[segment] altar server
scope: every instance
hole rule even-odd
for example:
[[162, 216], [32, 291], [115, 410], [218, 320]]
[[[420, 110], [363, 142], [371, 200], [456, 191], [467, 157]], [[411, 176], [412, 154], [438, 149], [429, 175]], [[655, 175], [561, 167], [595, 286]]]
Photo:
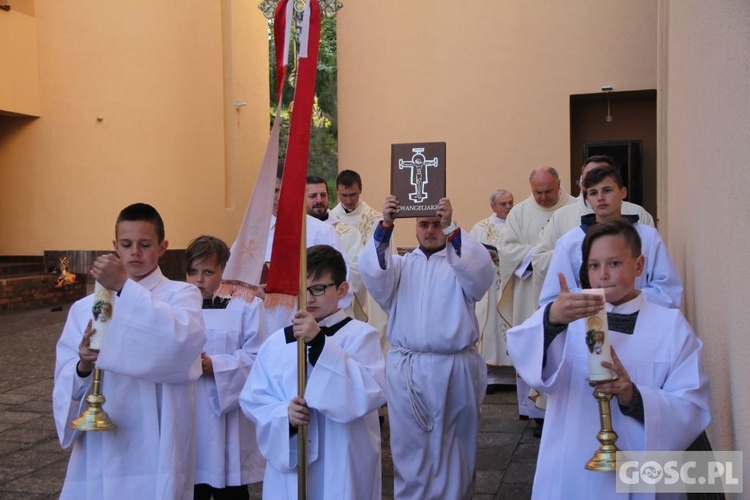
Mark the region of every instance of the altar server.
[[[112, 319], [100, 352], [90, 350], [93, 295], [81, 299], [72, 306], [57, 347], [53, 399], [54, 416], [60, 442], [64, 448], [73, 447], [61, 495], [61, 499], [188, 499], [193, 498], [195, 446], [195, 382], [201, 374], [200, 354], [206, 339], [201, 313], [201, 295], [195, 286], [170, 280], [163, 276], [158, 266], [158, 259], [167, 249], [162, 218], [151, 205], [137, 203], [122, 210], [117, 218], [114, 245], [116, 253], [97, 257], [90, 274], [106, 288], [117, 292]], [[83, 432], [72, 429], [69, 424], [86, 408], [85, 398], [90, 390], [95, 366], [103, 371], [104, 408], [116, 425], [117, 429], [101, 432]]]
[[[308, 427], [307, 464], [307, 498], [336, 500], [381, 498], [381, 441], [377, 410], [385, 401], [384, 363], [377, 330], [362, 322], [348, 317], [339, 306], [339, 300], [347, 294], [346, 265], [340, 252], [327, 245], [317, 245], [307, 249], [307, 310], [297, 312], [291, 325], [274, 333], [261, 348], [240, 398], [242, 410], [255, 423], [260, 450], [267, 462], [262, 495], [269, 499], [297, 499], [297, 431], [300, 426]], [[308, 378], [304, 397], [297, 397], [297, 339], [307, 343]]]
[[639, 223], [637, 215], [621, 215], [622, 204], [627, 192], [619, 173], [614, 166], [606, 165], [588, 171], [583, 182], [587, 199], [595, 213], [581, 216], [581, 224], [568, 232], [557, 241], [539, 299], [539, 305], [543, 306], [555, 299], [560, 291], [558, 273], [563, 273], [571, 291], [579, 291], [578, 281], [581, 264], [581, 244], [587, 231], [596, 224], [610, 220], [625, 218], [633, 222], [642, 242], [642, 251], [645, 261], [644, 272], [639, 275], [636, 282], [636, 288], [642, 290], [646, 299], [651, 302], [667, 307], [680, 308], [683, 287], [675, 267], [657, 230], [652, 227]]
[[399, 499], [470, 498], [474, 487], [480, 405], [486, 390], [486, 365], [475, 347], [478, 338], [478, 322], [473, 306], [487, 291], [496, 273], [488, 251], [453, 221], [450, 200], [442, 197], [437, 206], [437, 216], [416, 218], [419, 248], [403, 256], [392, 255], [390, 248], [395, 216], [399, 208], [397, 197], [389, 195], [383, 207], [383, 220], [360, 256], [360, 274], [372, 296], [389, 316], [388, 339], [392, 346], [387, 358], [387, 389], [394, 474], [394, 496]]
[[588, 471], [584, 467], [599, 445], [596, 435], [600, 425], [598, 404], [586, 379], [589, 375], [588, 352], [586, 341], [586, 319], [606, 306], [613, 363], [602, 362], [602, 366], [611, 369], [618, 379], [598, 384], [598, 391], [613, 395], [611, 407], [612, 426], [618, 436], [616, 447], [628, 451], [684, 451], [710, 423], [708, 382], [701, 363], [702, 344], [678, 309], [669, 309], [647, 301], [645, 295], [633, 285], [644, 270], [644, 257], [641, 253], [638, 232], [625, 220], [617, 219], [592, 226], [583, 243], [583, 260], [586, 264], [584, 288], [605, 288], [606, 304], [601, 296], [570, 292], [562, 274], [558, 276], [561, 292], [555, 301], [538, 310], [523, 324], [508, 331], [509, 350], [517, 370], [530, 385], [548, 395], [545, 429], [541, 440], [532, 497], [538, 499], [616, 498], [616, 473]]
[[195, 485], [195, 500], [210, 500], [211, 496], [218, 500], [238, 500], [249, 499], [248, 484], [261, 481], [264, 473], [265, 461], [258, 449], [254, 426], [239, 409], [239, 396], [265, 337], [263, 329], [263, 302], [255, 297], [250, 303], [240, 299], [224, 299], [214, 296], [221, 282], [224, 269], [229, 257], [229, 250], [223, 240], [205, 235], [192, 240], [185, 252], [186, 281], [198, 287], [203, 299], [203, 317], [206, 328], [207, 341], [202, 354], [202, 375], [196, 384], [197, 436]]

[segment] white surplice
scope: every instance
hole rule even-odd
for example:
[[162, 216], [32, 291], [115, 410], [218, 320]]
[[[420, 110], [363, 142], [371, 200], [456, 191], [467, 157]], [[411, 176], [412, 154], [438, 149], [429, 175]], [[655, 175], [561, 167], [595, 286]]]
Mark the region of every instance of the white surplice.
[[[500, 297], [500, 289], [502, 281], [500, 275], [500, 267], [496, 264], [494, 280], [488, 291], [476, 305], [475, 309], [479, 323], [479, 339], [477, 347], [485, 362], [491, 366], [510, 366], [511, 362], [507, 350], [505, 334], [510, 325], [504, 321], [496, 308]], [[493, 214], [474, 225], [470, 233], [479, 243], [492, 246], [496, 249], [500, 247], [500, 232], [505, 223], [505, 219], [500, 218]]]
[[204, 352], [212, 361], [213, 375], [204, 375], [196, 383], [197, 435], [195, 484], [208, 484], [216, 488], [238, 486], [261, 481], [264, 473], [265, 461], [258, 449], [254, 426], [239, 409], [239, 396], [258, 352], [266, 337], [263, 331], [263, 302], [256, 297], [251, 304], [237, 298], [230, 301], [225, 309], [203, 309], [203, 315], [207, 337]]
[[87, 407], [85, 399], [91, 388], [93, 374], [83, 379], [75, 372], [79, 359], [78, 348], [88, 321], [92, 316], [93, 294], [73, 304], [58, 344], [53, 395], [53, 411], [60, 441], [63, 448], [73, 445], [61, 499], [189, 499], [193, 497], [195, 445], [195, 381], [201, 374], [200, 354], [206, 339], [201, 313], [202, 296], [195, 286], [169, 280], [158, 269], [138, 282], [128, 280], [116, 300], [112, 320], [98, 358], [97, 367], [103, 370], [103, 394], [106, 398], [104, 408], [116, 425], [117, 429], [101, 432], [83, 432], [70, 429], [70, 423]]
[[[500, 237], [501, 244], [498, 250], [499, 254], [501, 278], [501, 295], [497, 306], [500, 314], [507, 323], [513, 326], [522, 324], [536, 309], [542, 282], [528, 267], [531, 263], [534, 250], [539, 241], [540, 234], [556, 211], [575, 202], [574, 198], [560, 189], [560, 195], [557, 202], [552, 207], [546, 208], [537, 203], [532, 195], [511, 209]], [[529, 398], [529, 387], [520, 377], [516, 379], [519, 414], [533, 418], [543, 418], [544, 414]]]
[[350, 286], [350, 291], [352, 295], [352, 299], [349, 307], [345, 308], [345, 312], [351, 317], [367, 322], [367, 317], [365, 312], [366, 304], [365, 298], [366, 293], [358, 272], [358, 260], [359, 254], [362, 248], [361, 239], [358, 231], [352, 226], [343, 222], [329, 210], [326, 218], [323, 222], [333, 227], [338, 237], [347, 266], [347, 281]]
[[[642, 253], [645, 259], [643, 272], [636, 280], [636, 288], [641, 290], [649, 302], [672, 308], [680, 308], [683, 287], [675, 266], [657, 230], [652, 227], [637, 223], [633, 226], [638, 232], [641, 239]], [[557, 298], [560, 290], [558, 273], [562, 273], [565, 277], [569, 290], [574, 293], [581, 291], [579, 271], [582, 264], [582, 243], [585, 237], [584, 231], [579, 225], [558, 239], [549, 266], [549, 271], [543, 285], [539, 298], [539, 306], [543, 306]]]
[[[365, 201], [361, 201], [354, 210], [347, 212], [339, 202], [330, 212], [342, 222], [353, 226], [357, 231], [360, 237], [359, 253], [363, 249], [369, 239], [371, 239], [375, 228], [382, 219], [382, 213], [372, 208]], [[358, 283], [362, 286], [354, 292], [366, 318], [355, 316], [373, 326], [381, 332], [381, 346], [385, 355], [390, 348], [386, 336], [388, 316], [367, 291], [364, 283]]]
[[[306, 243], [307, 247], [323, 244], [331, 246], [343, 254], [344, 250], [334, 228], [331, 225], [307, 214], [306, 219]], [[277, 217], [272, 215], [270, 224], [265, 257], [266, 262], [270, 262], [277, 221]]]
[[[607, 311], [625, 314], [639, 311], [633, 335], [609, 331], [609, 340], [643, 400], [644, 422], [622, 414], [615, 397], [611, 400], [612, 427], [618, 435], [617, 448], [629, 451], [684, 451], [710, 423], [709, 392], [707, 377], [701, 366], [702, 345], [679, 310], [666, 308], [647, 302], [640, 293], [634, 300], [616, 307], [607, 304]], [[615, 495], [615, 473], [589, 471], [583, 467], [600, 445], [596, 437], [600, 424], [598, 404], [586, 379], [589, 375], [585, 327], [585, 319], [576, 321], [554, 339], [547, 351], [547, 362], [543, 368], [543, 308], [539, 310], [523, 324], [508, 331], [509, 349], [516, 368], [530, 385], [548, 395], [547, 410], [538, 458], [532, 498], [539, 499], [628, 498], [627, 494]], [[648, 498], [654, 496], [644, 495], [637, 498]]]
[[[594, 213], [592, 209], [583, 196], [579, 195], [573, 204], [567, 205], [554, 212], [549, 222], [542, 232], [532, 258], [532, 264], [540, 282], [544, 282], [555, 245], [558, 239], [574, 228], [580, 225], [581, 216]], [[623, 200], [621, 208], [621, 215], [638, 215], [638, 222], [646, 226], [655, 227], [653, 217], [644, 208], [638, 205]]]
[[[308, 435], [307, 462], [308, 498], [337, 500], [348, 499], [376, 499], [381, 497], [381, 441], [377, 410], [385, 401], [384, 363], [379, 344], [379, 333], [367, 324], [356, 320], [352, 320], [333, 335], [325, 338], [325, 345], [314, 367], [308, 362], [308, 378], [304, 397], [311, 411]], [[258, 442], [261, 452], [267, 461], [262, 495], [268, 499], [297, 499], [297, 435], [290, 433], [288, 406], [291, 399], [297, 395], [297, 341], [288, 342], [283, 329], [274, 333], [262, 346], [240, 398], [241, 409], [256, 425]], [[332, 326], [346, 317], [342, 310], [319, 323], [324, 326]]]
[[403, 256], [391, 254], [390, 249], [383, 249], [385, 269], [381, 268], [374, 239], [369, 240], [360, 257], [360, 274], [372, 296], [389, 315], [388, 339], [392, 345], [386, 360], [387, 391], [395, 485], [394, 494], [398, 499], [464, 498], [472, 492], [475, 469], [480, 406], [486, 390], [486, 365], [474, 346], [478, 339], [478, 324], [473, 305], [487, 292], [494, 275], [494, 267], [487, 250], [462, 230], [460, 257], [450, 241], [447, 247], [427, 257], [420, 248]]

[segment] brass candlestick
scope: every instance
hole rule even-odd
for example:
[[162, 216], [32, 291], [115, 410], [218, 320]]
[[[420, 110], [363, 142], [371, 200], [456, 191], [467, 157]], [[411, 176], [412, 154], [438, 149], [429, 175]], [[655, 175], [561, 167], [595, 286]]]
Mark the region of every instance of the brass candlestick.
[[111, 419], [102, 407], [106, 399], [103, 395], [101, 389], [103, 376], [103, 372], [99, 369], [95, 369], [93, 375], [93, 384], [92, 391], [86, 399], [88, 406], [87, 410], [71, 423], [71, 427], [77, 430], [86, 431], [104, 431], [116, 428], [116, 424]]
[[[616, 469], [616, 452], [619, 451], [615, 444], [618, 437], [612, 427], [610, 402], [613, 395], [601, 393], [595, 387], [593, 395], [598, 401], [600, 421], [600, 430], [596, 437], [601, 444], [592, 457], [585, 465], [586, 469], [596, 471], [614, 472]], [[599, 382], [608, 382], [606, 381], [596, 381]]]

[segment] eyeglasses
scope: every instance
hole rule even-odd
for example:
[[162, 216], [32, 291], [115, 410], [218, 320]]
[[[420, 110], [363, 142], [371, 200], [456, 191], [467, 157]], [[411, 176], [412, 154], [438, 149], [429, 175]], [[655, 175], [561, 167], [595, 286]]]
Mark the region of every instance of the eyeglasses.
[[314, 285], [307, 288], [307, 292], [314, 296], [320, 296], [326, 293], [327, 289], [332, 286], [337, 286], [336, 282], [325, 285]]

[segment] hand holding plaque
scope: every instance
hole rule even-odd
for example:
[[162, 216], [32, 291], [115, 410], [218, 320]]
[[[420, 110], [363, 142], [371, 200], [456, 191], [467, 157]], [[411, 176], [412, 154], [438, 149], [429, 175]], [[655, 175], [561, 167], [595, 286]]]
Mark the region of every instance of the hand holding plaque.
[[383, 224], [386, 228], [392, 226], [395, 218], [398, 217], [399, 207], [399, 202], [396, 196], [390, 194], [386, 199], [383, 206], [382, 210], [383, 216]]
[[444, 229], [450, 225], [452, 221], [452, 206], [449, 199], [444, 197], [439, 200], [437, 207], [436, 215], [441, 218], [441, 225]]

